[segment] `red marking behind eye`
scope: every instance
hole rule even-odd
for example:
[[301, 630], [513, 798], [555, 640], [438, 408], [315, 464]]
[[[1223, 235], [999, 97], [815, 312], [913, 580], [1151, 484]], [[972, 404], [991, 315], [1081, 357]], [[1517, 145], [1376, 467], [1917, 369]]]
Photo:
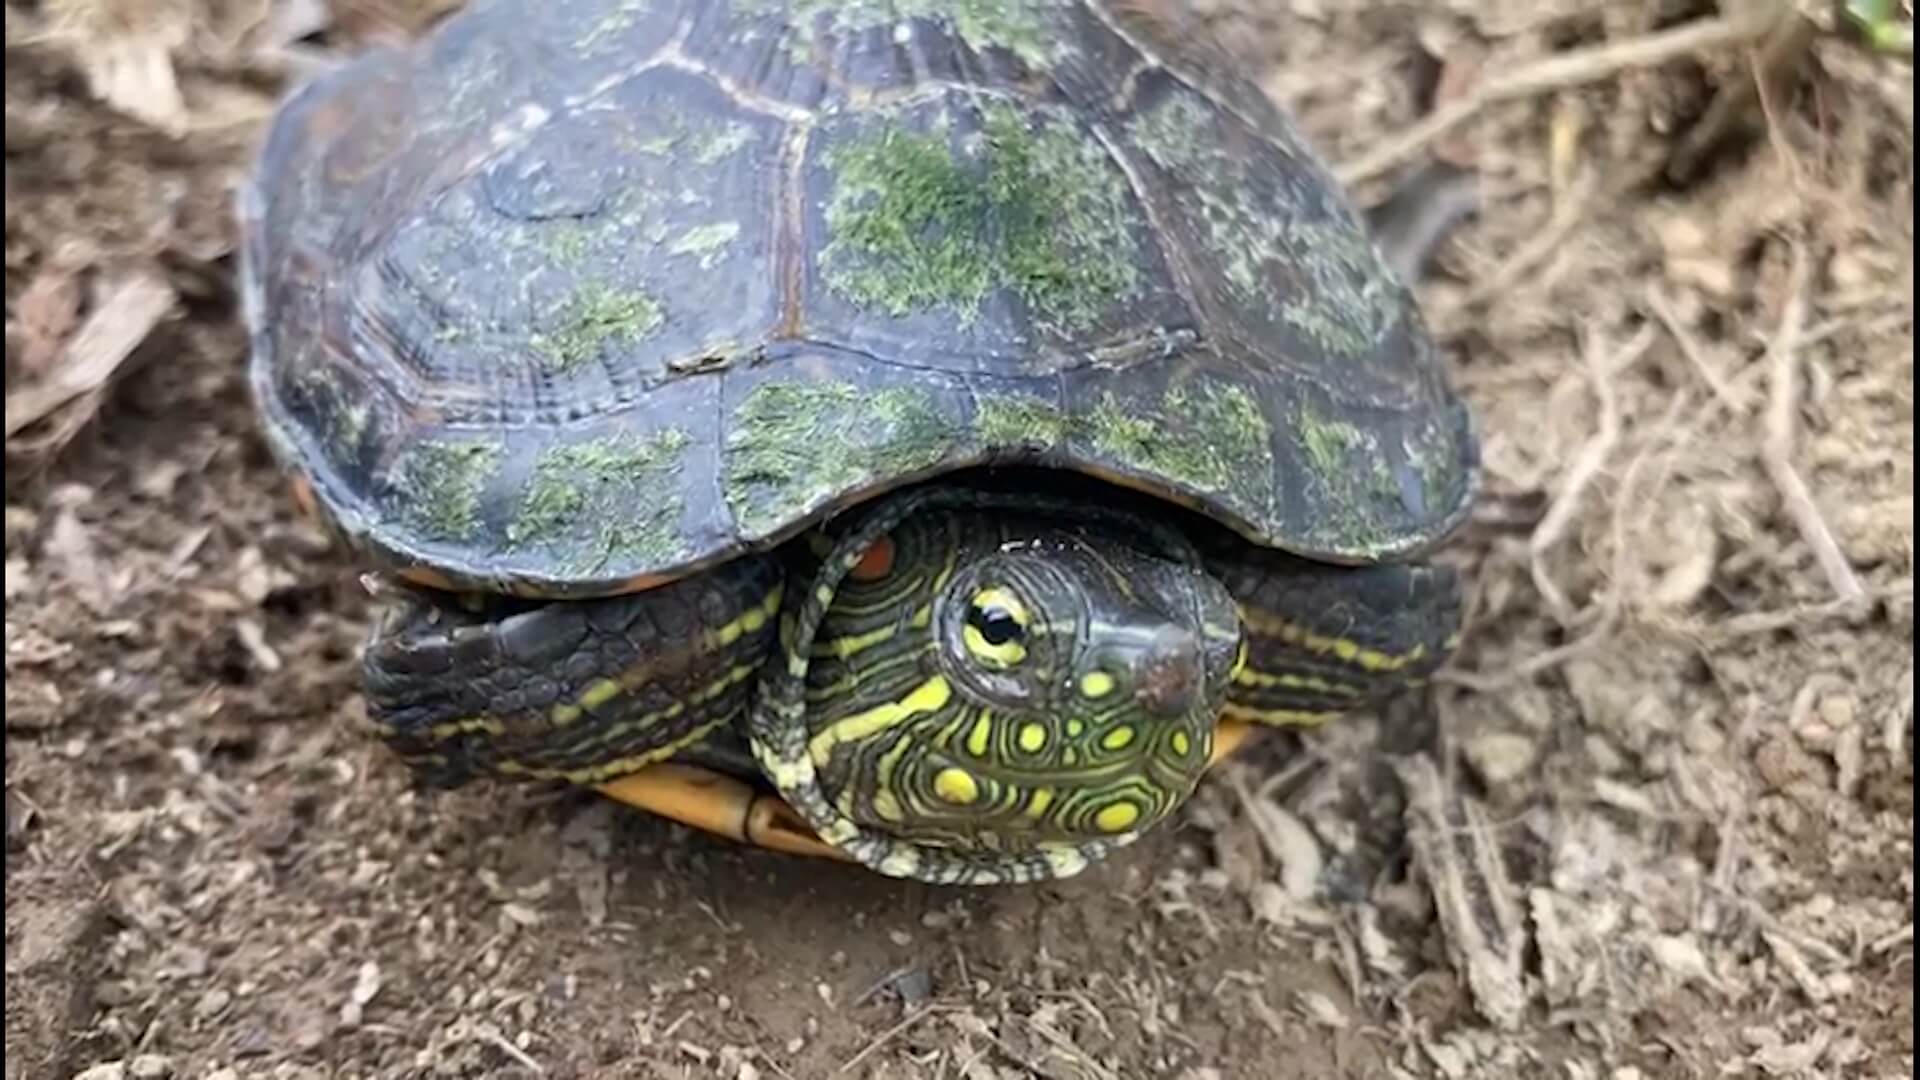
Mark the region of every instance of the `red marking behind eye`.
[[895, 557], [895, 546], [890, 537], [881, 537], [870, 546], [848, 575], [854, 580], [862, 582], [871, 582], [883, 579], [891, 572]]

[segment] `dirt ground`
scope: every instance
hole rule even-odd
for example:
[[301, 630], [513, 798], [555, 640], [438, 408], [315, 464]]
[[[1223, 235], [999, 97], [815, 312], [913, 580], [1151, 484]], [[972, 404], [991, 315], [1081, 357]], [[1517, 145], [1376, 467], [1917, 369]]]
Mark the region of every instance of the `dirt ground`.
[[[1409, 162], [1435, 156], [1478, 172], [1486, 208], [1439, 252], [1422, 297], [1485, 434], [1486, 497], [1447, 553], [1475, 583], [1463, 654], [1428, 694], [1303, 738], [1268, 737], [1210, 780], [1177, 823], [1081, 878], [1041, 887], [954, 892], [731, 847], [575, 792], [484, 786], [429, 798], [361, 731], [355, 660], [368, 607], [352, 565], [294, 510], [254, 428], [234, 292], [229, 193], [282, 86], [341, 51], [411, 31], [439, 4], [393, 0], [8, 0], [6, 31], [6, 1078], [459, 1076], [807, 1078], [1810, 1077], [1913, 1075], [1913, 176], [1911, 71], [1836, 41], [1719, 22], [1709, 4], [1628, 0], [1207, 3], [1203, 8], [1369, 204]], [[1396, 149], [1403, 133], [1452, 110], [1463, 122]]]

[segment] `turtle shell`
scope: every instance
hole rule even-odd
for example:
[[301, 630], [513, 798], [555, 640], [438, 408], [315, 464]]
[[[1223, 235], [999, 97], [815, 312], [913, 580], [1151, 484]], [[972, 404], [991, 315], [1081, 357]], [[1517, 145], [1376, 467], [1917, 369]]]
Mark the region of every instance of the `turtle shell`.
[[370, 52], [291, 95], [276, 118], [241, 201], [254, 385], [275, 450], [305, 478], [323, 515], [359, 547], [423, 581], [533, 595], [589, 597], [645, 587], [780, 541], [831, 512], [906, 483], [975, 466], [1023, 462], [1093, 475], [1196, 508], [1254, 542], [1337, 563], [1388, 560], [1431, 545], [1465, 514], [1477, 454], [1466, 410], [1449, 389], [1410, 293], [1388, 268], [1328, 172], [1282, 116], [1172, 4], [973, 0], [593, 0], [556, 4], [481, 1], [409, 49]]

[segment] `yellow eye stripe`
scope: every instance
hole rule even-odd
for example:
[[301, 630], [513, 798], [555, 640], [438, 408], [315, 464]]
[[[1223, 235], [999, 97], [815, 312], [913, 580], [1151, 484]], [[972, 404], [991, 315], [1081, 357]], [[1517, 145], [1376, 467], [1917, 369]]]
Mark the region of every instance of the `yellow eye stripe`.
[[998, 644], [989, 643], [976, 627], [968, 625], [963, 627], [962, 634], [964, 643], [970, 653], [985, 664], [1004, 669], [1017, 665], [1026, 658], [1027, 651], [1023, 643], [1017, 640], [1012, 640]]
[[996, 612], [1012, 620], [1022, 633], [1006, 641], [995, 643], [988, 641], [983, 632], [969, 620], [962, 630], [963, 642], [969, 653], [988, 667], [1004, 670], [1014, 667], [1026, 659], [1027, 651], [1022, 639], [1032, 617], [1027, 608], [1010, 590], [999, 587], [987, 587], [976, 592], [971, 601], [972, 613]]
[[988, 587], [977, 592], [971, 601], [975, 608], [983, 610], [997, 608], [1003, 611], [1023, 629], [1029, 625], [1030, 616], [1024, 604], [1009, 590], [997, 587]]

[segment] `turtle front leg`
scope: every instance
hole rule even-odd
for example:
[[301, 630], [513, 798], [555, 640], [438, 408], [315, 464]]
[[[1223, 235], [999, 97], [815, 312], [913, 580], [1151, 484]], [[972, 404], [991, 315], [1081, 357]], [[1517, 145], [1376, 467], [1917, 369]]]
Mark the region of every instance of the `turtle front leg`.
[[677, 756], [696, 755], [704, 743], [740, 724], [748, 708], [763, 661], [774, 651], [784, 575], [774, 558], [754, 555], [646, 592], [609, 598], [536, 602], [489, 598], [477, 612], [464, 609], [451, 598], [415, 592], [379, 622], [363, 656], [369, 717], [383, 740], [424, 782], [449, 788], [483, 775], [595, 785]]
[[1344, 567], [1319, 564], [1252, 547], [1210, 556], [1210, 567], [1239, 603], [1245, 654], [1233, 677], [1223, 717], [1266, 726], [1315, 726], [1424, 682], [1456, 646], [1462, 613], [1457, 575], [1448, 567], [1419, 564]]

